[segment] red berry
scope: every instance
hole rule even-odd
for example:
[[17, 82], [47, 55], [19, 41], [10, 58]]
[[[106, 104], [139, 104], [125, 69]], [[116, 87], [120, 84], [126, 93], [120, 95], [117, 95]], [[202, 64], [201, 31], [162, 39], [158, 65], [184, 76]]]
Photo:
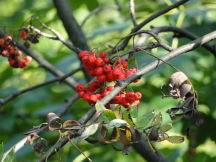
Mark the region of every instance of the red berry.
[[101, 58], [96, 58], [95, 63], [96, 66], [102, 66], [104, 63], [103, 59]]
[[5, 39], [7, 41], [12, 41], [14, 39], [10, 36], [6, 36]]
[[106, 74], [106, 81], [110, 82], [114, 81], [114, 78], [112, 74], [112, 70], [111, 72]]
[[110, 65], [105, 65], [103, 68], [104, 72], [106, 73], [110, 73], [112, 70], [112, 66]]
[[130, 103], [134, 102], [135, 100], [135, 94], [132, 92], [127, 92], [125, 96], [126, 101]]
[[18, 50], [17, 52], [17, 56], [22, 56], [22, 51]]
[[85, 95], [84, 93], [83, 99], [86, 101], [90, 101], [90, 94], [86, 93]]
[[90, 53], [87, 51], [83, 51], [79, 52], [78, 56], [81, 58], [84, 56], [88, 55]]
[[2, 45], [3, 47], [5, 42], [3, 38], [0, 38], [0, 48]]
[[31, 56], [27, 56], [22, 59], [27, 63], [31, 62], [32, 58]]
[[[22, 62], [19, 62], [19, 63], [18, 67], [21, 68], [22, 68], [26, 67], [26, 63]], [[14, 66], [13, 65], [13, 67], [14, 67]]]
[[107, 91], [112, 91], [114, 88], [114, 86], [108, 86], [107, 89]]
[[101, 82], [105, 82], [106, 80], [106, 76], [104, 75], [98, 75], [97, 78], [97, 80]]
[[95, 58], [95, 57], [91, 55], [89, 56], [88, 57], [88, 62], [91, 66], [92, 65], [94, 64], [96, 59]]
[[127, 76], [123, 73], [122, 73], [118, 75], [118, 79], [125, 79], [126, 77]]
[[105, 58], [102, 60], [106, 63], [109, 63], [109, 58]]
[[85, 90], [85, 86], [82, 84], [78, 84], [80, 85], [77, 85], [75, 89], [76, 89], [77, 92], [80, 92]]
[[98, 98], [97, 99], [97, 95], [93, 94], [90, 96], [90, 101], [95, 102], [97, 102]]
[[113, 69], [113, 75], [118, 76], [120, 73], [121, 75], [121, 69], [116, 67]]
[[103, 68], [102, 67], [98, 67], [95, 69], [95, 73], [98, 77], [98, 75], [102, 75], [103, 73]]
[[80, 91], [79, 93], [78, 91], [78, 96], [82, 98], [84, 98], [82, 97], [86, 94], [85, 93], [84, 91]]
[[28, 40], [28, 36], [27, 32], [23, 31], [20, 32], [20, 38], [21, 36], [23, 40]]
[[102, 58], [106, 58], [108, 55], [108, 53], [106, 52], [100, 52], [100, 57]]
[[2, 54], [2, 56], [6, 57], [10, 54], [9, 53], [7, 50], [3, 50], [1, 54]]
[[134, 95], [136, 100], [140, 100], [142, 98], [142, 94], [139, 92], [135, 92], [135, 94]]

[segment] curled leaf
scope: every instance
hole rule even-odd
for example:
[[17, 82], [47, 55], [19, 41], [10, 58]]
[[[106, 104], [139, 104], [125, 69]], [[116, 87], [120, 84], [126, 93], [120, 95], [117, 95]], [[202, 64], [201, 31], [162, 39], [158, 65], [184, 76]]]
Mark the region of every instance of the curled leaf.
[[61, 119], [54, 113], [49, 113], [47, 117], [48, 122], [49, 130], [53, 131], [54, 130], [61, 128], [61, 122], [60, 124]]
[[182, 84], [188, 80], [188, 77], [182, 72], [177, 72], [173, 73], [170, 77], [170, 83], [173, 88], [176, 87], [177, 88], [182, 85]]
[[25, 144], [32, 144], [33, 142], [34, 141], [40, 137], [35, 133], [34, 133], [32, 134], [31, 134], [28, 136], [26, 141]]
[[119, 119], [113, 119], [115, 120], [110, 121], [108, 125], [111, 127], [117, 127], [118, 128], [123, 126], [127, 126], [128, 124], [125, 120]]
[[99, 123], [95, 123], [90, 125], [86, 127], [85, 128], [81, 135], [78, 139], [78, 141], [80, 141], [84, 140], [89, 137], [89, 136], [94, 134], [94, 132], [95, 134], [98, 128], [101, 123], [97, 122]]
[[33, 145], [33, 149], [37, 152], [39, 153], [43, 153], [44, 148], [47, 146], [47, 142], [44, 138], [40, 138], [38, 142]]
[[63, 123], [63, 128], [66, 129], [74, 130], [77, 129], [81, 129], [81, 125], [78, 121], [72, 120], [68, 120]]
[[180, 91], [180, 96], [182, 99], [185, 95], [186, 97], [186, 94], [190, 92], [192, 87], [192, 85], [187, 83], [183, 84], [182, 84], [179, 89]]

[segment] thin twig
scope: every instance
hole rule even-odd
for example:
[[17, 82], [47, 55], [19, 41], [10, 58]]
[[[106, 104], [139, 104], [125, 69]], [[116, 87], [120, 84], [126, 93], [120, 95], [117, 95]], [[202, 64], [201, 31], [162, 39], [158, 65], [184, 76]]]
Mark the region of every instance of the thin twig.
[[[117, 46], [120, 42], [132, 37], [134, 38], [134, 36], [144, 33], [145, 33], [152, 36], [158, 43], [158, 45], [159, 45], [163, 48], [169, 51], [173, 50], [171, 47], [165, 44], [161, 43], [159, 36], [155, 33], [150, 30], [140, 30], [140, 31], [132, 33], [122, 38], [121, 39], [117, 44]], [[115, 48], [118, 46], [114, 47]]]
[[[89, 46], [88, 45], [87, 40], [80, 26], [77, 22], [73, 14], [73, 11], [69, 4], [67, 0], [53, 0], [54, 5], [61, 20], [67, 32], [70, 39], [74, 45], [75, 46], [80, 49], [83, 50], [89, 50]], [[83, 70], [85, 78], [87, 82], [91, 80], [92, 78], [86, 70], [85, 69]]]
[[[198, 38], [198, 36], [182, 28], [177, 27], [173, 26], [163, 26], [159, 27], [153, 27], [151, 31], [156, 34], [164, 32], [173, 32], [177, 38], [178, 37], [181, 38], [181, 37], [185, 37], [191, 40], [194, 40]], [[216, 58], [216, 50], [215, 46], [212, 46], [206, 43], [207, 44], [203, 44], [202, 46], [212, 53]]]
[[119, 9], [119, 6], [115, 5], [111, 6], [104, 7], [98, 8], [97, 8], [92, 11], [85, 17], [81, 23], [81, 25], [79, 26], [83, 27], [89, 18], [94, 15], [100, 12], [110, 9]]
[[[47, 159], [45, 158], [48, 158], [56, 153], [57, 152], [52, 151], [54, 150], [58, 151], [59, 150], [66, 144], [67, 144], [68, 140], [68, 138], [64, 136], [64, 137], [61, 138], [58, 143], [57, 143], [45, 153], [42, 156], [39, 161], [39, 162], [43, 162]], [[91, 109], [79, 120], [80, 124], [84, 125], [85, 124], [92, 118], [95, 113], [96, 112], [94, 108]], [[72, 132], [71, 134], [73, 134]]]
[[[50, 63], [49, 62], [38, 55], [31, 50], [26, 48], [24, 45], [18, 42], [15, 42], [16, 46], [21, 50], [28, 55], [30, 55], [33, 59], [39, 63], [39, 65], [53, 74], [58, 77], [64, 76], [64, 73], [56, 68]], [[78, 83], [71, 77], [66, 79], [65, 78], [64, 83], [66, 83], [68, 85], [73, 88], [77, 85], [80, 83]], [[0, 29], [0, 35], [1, 37], [7, 35], [2, 31]]]
[[[30, 137], [32, 133], [29, 134], [29, 135], [20, 140], [4, 153], [2, 158], [1, 161], [1, 162], [5, 162], [4, 161], [10, 152], [13, 151], [16, 153], [17, 152], [23, 147], [24, 147], [28, 138], [30, 138]], [[67, 100], [67, 102], [63, 107], [57, 114], [58, 116], [62, 116], [71, 106], [73, 102], [77, 100], [79, 98], [78, 95], [74, 95], [74, 96]], [[34, 133], [38, 134], [42, 132], [46, 129], [47, 129], [48, 126], [46, 125], [42, 127], [38, 127], [40, 128], [36, 130], [34, 130]]]
[[[46, 60], [41, 57], [34, 52], [29, 49], [28, 49], [21, 44], [20, 43], [16, 43], [17, 47], [27, 54], [28, 55], [30, 55], [34, 60], [38, 62], [40, 66], [44, 68], [53, 74], [58, 77], [60, 77], [64, 76], [64, 73], [56, 68], [50, 63]], [[71, 77], [64, 80], [64, 82], [68, 85], [74, 88], [75, 86], [79, 84], [80, 83], [78, 83]]]
[[55, 40], [59, 40], [61, 42], [69, 49], [77, 53], [81, 51], [79, 48], [75, 47], [71, 44], [63, 39], [60, 33], [59, 33], [55, 30], [41, 22], [39, 19], [37, 19], [40, 23], [42, 26], [43, 27], [52, 32], [55, 35], [52, 35], [45, 33], [41, 31], [37, 28], [33, 26], [29, 25], [28, 24], [27, 28], [31, 29], [36, 33], [39, 35], [43, 36], [49, 39]]
[[[178, 7], [183, 4], [189, 1], [190, 0], [181, 0], [177, 2], [168, 7], [161, 10], [152, 15], [136, 26], [132, 29], [130, 34], [137, 32], [139, 30], [147, 24], [156, 18], [164, 14], [173, 9]], [[124, 40], [120, 45], [115, 48], [114, 48], [108, 53], [115, 53], [119, 51], [124, 49], [127, 45], [129, 41], [132, 36], [130, 38], [129, 36], [126, 40], [125, 38]]]
[[74, 146], [84, 157], [88, 159], [88, 161], [92, 162], [92, 161], [89, 157], [85, 155], [83, 151], [77, 146], [76, 147], [76, 143], [75, 145], [74, 143], [70, 138], [68, 135], [67, 137], [72, 146]]
[[50, 84], [57, 82], [61, 82], [67, 78], [68, 77], [72, 75], [82, 69], [83, 68], [77, 68], [77, 69], [61, 77], [55, 78], [44, 82], [33, 86], [27, 88], [16, 92], [12, 94], [4, 99], [0, 99], [0, 107], [1, 107], [5, 104], [19, 96], [27, 92], [37, 89]]
[[134, 26], [137, 26], [136, 18], [135, 14], [135, 10], [134, 7], [135, 9], [134, 0], [130, 0], [129, 5], [130, 11], [130, 15]]

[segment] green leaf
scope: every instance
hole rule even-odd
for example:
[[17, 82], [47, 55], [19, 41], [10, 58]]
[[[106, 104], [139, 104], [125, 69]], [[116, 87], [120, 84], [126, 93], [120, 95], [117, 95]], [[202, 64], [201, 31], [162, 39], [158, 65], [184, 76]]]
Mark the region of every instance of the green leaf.
[[184, 141], [184, 137], [180, 136], [169, 136], [166, 140], [170, 142], [171, 143], [175, 144], [182, 143]]
[[0, 143], [0, 159], [4, 158], [3, 157], [4, 152], [4, 148], [3, 143]]
[[160, 129], [161, 131], [166, 132], [172, 128], [172, 123], [168, 123], [163, 125], [160, 127]]
[[135, 127], [136, 126], [133, 121], [131, 117], [130, 112], [131, 111], [127, 110], [123, 112], [123, 118], [126, 122], [127, 120], [127, 122], [131, 127]]
[[95, 107], [97, 111], [102, 110], [106, 110], [106, 109], [102, 103], [98, 102], [95, 104]]
[[138, 107], [137, 106], [134, 106], [130, 107], [130, 113], [132, 118], [137, 118], [138, 116]]
[[162, 115], [163, 114], [159, 113], [152, 119], [152, 125], [160, 125], [162, 121]]
[[136, 118], [135, 123], [138, 127], [147, 127], [145, 126], [149, 125], [150, 122], [154, 116], [154, 111], [149, 111], [151, 112], [144, 113], [140, 114], [142, 113], [138, 113], [138, 117]]
[[110, 120], [112, 120], [116, 118], [116, 117], [115, 113], [111, 110], [109, 110], [107, 109], [104, 113], [105, 116]]

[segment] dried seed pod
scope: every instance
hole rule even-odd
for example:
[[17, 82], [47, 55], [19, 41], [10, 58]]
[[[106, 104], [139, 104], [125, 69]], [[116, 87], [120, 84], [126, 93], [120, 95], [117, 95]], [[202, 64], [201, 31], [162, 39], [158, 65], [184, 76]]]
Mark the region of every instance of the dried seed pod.
[[47, 118], [50, 131], [51, 130], [55, 130], [60, 128], [61, 126], [61, 122], [60, 124], [61, 119], [54, 113], [49, 113]]
[[187, 93], [189, 93], [191, 91], [192, 85], [187, 83], [186, 83], [184, 84], [183, 84], [179, 87], [180, 93], [181, 98], [185, 97]]
[[171, 88], [176, 88], [180, 87], [183, 83], [187, 81], [188, 77], [182, 72], [176, 72], [172, 74], [170, 78], [170, 82], [169, 86], [173, 87]]

